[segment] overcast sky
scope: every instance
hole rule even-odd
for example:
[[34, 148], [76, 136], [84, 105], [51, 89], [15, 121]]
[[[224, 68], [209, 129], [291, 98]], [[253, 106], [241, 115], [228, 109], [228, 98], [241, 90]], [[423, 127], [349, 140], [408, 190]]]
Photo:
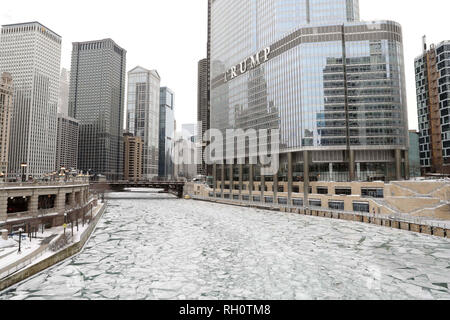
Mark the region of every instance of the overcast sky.
[[[0, 12], [0, 24], [6, 24], [33, 21], [38, 21], [63, 37], [62, 67], [70, 68], [71, 42], [111, 38], [119, 45], [127, 50], [127, 71], [138, 65], [150, 69], [157, 69], [162, 78], [162, 86], [167, 86], [175, 91], [175, 102], [177, 125], [179, 131], [182, 123], [191, 123], [196, 121], [197, 92], [197, 62], [206, 56], [206, 39], [207, 9], [206, 0], [79, 0], [75, 1], [61, 0], [16, 0], [2, 2]], [[450, 39], [447, 23], [450, 4], [447, 0], [426, 0], [426, 6], [422, 0], [360, 0], [361, 20], [393, 20], [399, 22], [403, 27], [410, 129], [417, 129], [417, 119], [414, 74], [414, 58], [421, 53], [421, 37], [426, 34], [430, 44]]]

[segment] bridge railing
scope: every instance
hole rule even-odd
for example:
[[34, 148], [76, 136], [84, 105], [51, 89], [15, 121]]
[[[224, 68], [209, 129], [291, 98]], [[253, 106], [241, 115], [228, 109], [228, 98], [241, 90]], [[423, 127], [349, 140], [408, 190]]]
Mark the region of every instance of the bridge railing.
[[42, 187], [51, 186], [59, 186], [77, 184], [75, 185], [82, 184], [87, 184], [89, 183], [89, 179], [85, 178], [73, 178], [75, 179], [70, 179], [64, 180], [64, 179], [52, 181], [40, 181], [18, 182], [0, 182], [0, 188], [17, 187], [39, 187], [44, 186]]
[[120, 186], [161, 186], [180, 185], [185, 185], [186, 183], [182, 181], [162, 182], [138, 182], [118, 181], [110, 181], [108, 182], [91, 182], [91, 185], [96, 185], [101, 186], [105, 185]]

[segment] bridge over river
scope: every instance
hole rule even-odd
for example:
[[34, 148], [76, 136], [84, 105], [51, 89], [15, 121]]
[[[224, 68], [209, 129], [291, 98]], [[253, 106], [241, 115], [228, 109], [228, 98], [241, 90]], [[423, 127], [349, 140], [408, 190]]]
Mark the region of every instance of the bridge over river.
[[113, 181], [109, 182], [91, 182], [91, 189], [95, 190], [98, 192], [124, 191], [124, 189], [135, 188], [158, 189], [162, 189], [166, 193], [170, 193], [175, 195], [179, 198], [182, 198], [185, 182], [179, 181], [141, 181], [137, 182], [129, 181]]

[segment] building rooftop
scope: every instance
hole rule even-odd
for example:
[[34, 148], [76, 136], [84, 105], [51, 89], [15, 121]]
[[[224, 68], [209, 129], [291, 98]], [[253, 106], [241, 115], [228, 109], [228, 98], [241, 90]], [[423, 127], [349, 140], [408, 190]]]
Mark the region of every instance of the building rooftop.
[[21, 26], [36, 24], [37, 24], [44, 28], [48, 31], [52, 33], [56, 36], [60, 38], [61, 38], [61, 36], [55, 32], [53, 31], [49, 28], [39, 22], [35, 21], [33, 21], [31, 22], [20, 23], [12, 24], [2, 25], [2, 28], [16, 27]]
[[141, 73], [145, 72], [148, 73], [152, 73], [158, 77], [160, 80], [161, 78], [157, 70], [155, 69], [151, 70], [144, 68], [140, 66], [136, 66], [136, 67], [127, 72], [130, 74], [131, 73]]
[[125, 53], [127, 52], [124, 48], [117, 44], [113, 39], [109, 38], [105, 38], [105, 39], [92, 40], [88, 41], [82, 41], [72, 42], [72, 45], [87, 44], [103, 42], [111, 42], [117, 47], [123, 51]]

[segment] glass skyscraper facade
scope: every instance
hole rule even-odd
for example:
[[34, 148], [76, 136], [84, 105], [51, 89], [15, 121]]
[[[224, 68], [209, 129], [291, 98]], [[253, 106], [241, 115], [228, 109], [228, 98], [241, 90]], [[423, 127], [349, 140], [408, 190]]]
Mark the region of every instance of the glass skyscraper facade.
[[148, 180], [158, 177], [159, 145], [159, 128], [160, 106], [160, 84], [161, 78], [156, 70], [148, 70], [141, 67], [137, 67], [128, 72], [128, 87], [127, 110], [127, 131], [137, 137], [142, 138], [143, 142], [143, 179]]
[[159, 130], [159, 177], [171, 180], [174, 176], [174, 165], [173, 158], [175, 134], [174, 97], [173, 91], [166, 87], [162, 87], [160, 90], [160, 107]]
[[[198, 141], [202, 139], [210, 128], [210, 117], [209, 94], [209, 87], [208, 83], [209, 79], [208, 75], [209, 73], [208, 58], [199, 61], [198, 66], [198, 85], [197, 94], [198, 92], [197, 101], [197, 121], [201, 124], [201, 128], [198, 128], [198, 135], [200, 135]], [[197, 165], [197, 173], [200, 175], [207, 175], [207, 167], [206, 163], [202, 160], [202, 164]], [[201, 160], [203, 156], [206, 146], [206, 141], [201, 145]], [[204, 139], [204, 140], [208, 140], [208, 138]]]
[[111, 39], [103, 39], [103, 40], [73, 43], [70, 79], [69, 104], [69, 116], [80, 121], [80, 131], [78, 161], [79, 169], [106, 176], [110, 180], [121, 180], [123, 176], [123, 130], [126, 60], [126, 50], [120, 47]]
[[[223, 130], [230, 129], [280, 129], [281, 167], [279, 174], [280, 179], [288, 179], [288, 166], [292, 165], [293, 176], [303, 176], [304, 151], [308, 152], [310, 177], [328, 181], [344, 181], [393, 180], [408, 176], [408, 130], [404, 72], [402, 33], [400, 25], [392, 21], [369, 22], [359, 22], [359, 1], [343, 0], [212, 0], [211, 8], [211, 128]], [[245, 178], [250, 172], [247, 164], [242, 171]], [[255, 179], [261, 179], [256, 168]]]

